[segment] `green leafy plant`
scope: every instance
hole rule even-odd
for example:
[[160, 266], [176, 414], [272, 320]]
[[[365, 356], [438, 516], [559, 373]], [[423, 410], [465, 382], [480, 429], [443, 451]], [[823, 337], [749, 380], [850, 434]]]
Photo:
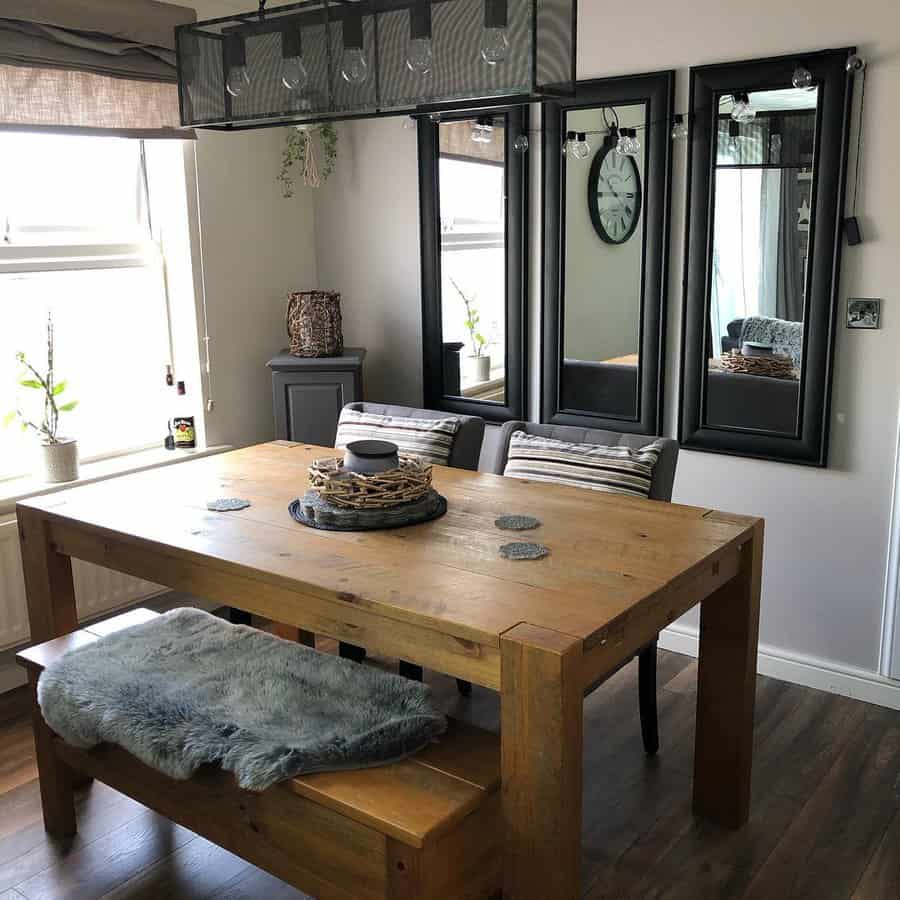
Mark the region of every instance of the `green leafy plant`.
[[17, 382], [21, 387], [31, 390], [42, 391], [44, 395], [43, 416], [39, 423], [32, 420], [18, 407], [5, 415], [3, 424], [7, 426], [17, 419], [20, 423], [22, 431], [32, 430], [41, 436], [48, 443], [53, 444], [58, 443], [58, 430], [60, 414], [74, 410], [78, 404], [77, 400], [60, 402], [68, 384], [66, 380], [56, 381], [54, 366], [54, 333], [52, 315], [48, 315], [47, 330], [47, 369], [45, 375], [29, 362], [23, 351], [16, 354], [16, 359], [23, 366]]
[[[282, 156], [281, 170], [278, 176], [284, 198], [290, 198], [294, 196], [296, 185], [294, 174], [294, 165], [299, 167], [305, 184], [310, 187], [318, 187], [328, 179], [335, 170], [337, 159], [338, 132], [332, 123], [326, 123], [308, 128], [290, 127], [287, 131]], [[316, 133], [322, 145], [323, 157], [321, 167], [309, 165], [313, 161], [309, 153], [316, 154], [311, 142]]]
[[449, 278], [451, 284], [462, 300], [465, 306], [466, 316], [464, 323], [469, 335], [472, 346], [473, 355], [476, 359], [481, 357], [488, 342], [486, 337], [481, 333], [479, 327], [480, 315], [475, 305], [476, 296], [469, 297], [452, 277]]

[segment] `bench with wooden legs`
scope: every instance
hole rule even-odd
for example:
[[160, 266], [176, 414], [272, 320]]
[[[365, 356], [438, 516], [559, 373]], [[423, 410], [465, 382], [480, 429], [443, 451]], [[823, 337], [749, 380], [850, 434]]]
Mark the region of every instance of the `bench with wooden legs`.
[[381, 767], [295, 777], [258, 794], [240, 789], [231, 773], [207, 766], [188, 781], [177, 781], [150, 768], [116, 745], [102, 745], [88, 752], [66, 744], [44, 723], [36, 697], [37, 680], [44, 668], [65, 652], [156, 615], [149, 610], [137, 610], [19, 652], [16, 659], [27, 669], [33, 693], [33, 722], [41, 775], [41, 794], [45, 825], [50, 833], [61, 836], [75, 833], [73, 783], [84, 776], [96, 778], [320, 900], [486, 900], [501, 889], [500, 746], [496, 735], [456, 722], [443, 737], [407, 761]]

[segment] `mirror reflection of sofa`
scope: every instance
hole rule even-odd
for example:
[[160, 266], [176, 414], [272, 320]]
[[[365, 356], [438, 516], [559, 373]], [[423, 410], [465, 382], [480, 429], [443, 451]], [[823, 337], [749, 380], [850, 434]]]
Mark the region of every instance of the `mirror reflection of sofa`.
[[564, 358], [561, 382], [561, 400], [563, 409], [594, 412], [600, 415], [634, 417], [637, 409], [637, 365], [590, 361]]
[[[706, 421], [709, 425], [761, 430], [792, 434], [796, 431], [800, 380], [736, 373], [711, 367], [708, 374], [706, 401]], [[802, 358], [803, 323], [768, 317], [748, 317], [731, 320], [726, 327], [727, 334], [721, 337], [721, 352], [740, 351], [745, 340], [772, 345], [775, 352], [791, 356], [795, 367], [800, 369]]]

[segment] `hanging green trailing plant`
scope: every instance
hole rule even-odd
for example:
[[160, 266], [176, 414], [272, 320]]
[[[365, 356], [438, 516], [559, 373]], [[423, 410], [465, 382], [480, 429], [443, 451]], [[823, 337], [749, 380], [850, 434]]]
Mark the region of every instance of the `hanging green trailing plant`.
[[[309, 187], [318, 187], [328, 179], [335, 170], [337, 159], [338, 132], [332, 123], [326, 123], [316, 126], [297, 126], [287, 129], [284, 149], [282, 153], [282, 166], [278, 179], [281, 183], [284, 198], [290, 198], [294, 196], [296, 184], [293, 167], [299, 165], [304, 184]], [[320, 166], [317, 158], [316, 147], [312, 137], [316, 134], [319, 138], [322, 149], [322, 161]]]

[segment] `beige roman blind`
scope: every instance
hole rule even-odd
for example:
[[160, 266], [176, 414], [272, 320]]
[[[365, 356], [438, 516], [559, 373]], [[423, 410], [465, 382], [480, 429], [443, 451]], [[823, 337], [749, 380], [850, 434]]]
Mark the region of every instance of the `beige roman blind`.
[[70, 131], [138, 137], [193, 137], [193, 133], [180, 127], [176, 73], [174, 27], [197, 20], [194, 10], [155, 0], [4, 0], [0, 5], [0, 129]]

